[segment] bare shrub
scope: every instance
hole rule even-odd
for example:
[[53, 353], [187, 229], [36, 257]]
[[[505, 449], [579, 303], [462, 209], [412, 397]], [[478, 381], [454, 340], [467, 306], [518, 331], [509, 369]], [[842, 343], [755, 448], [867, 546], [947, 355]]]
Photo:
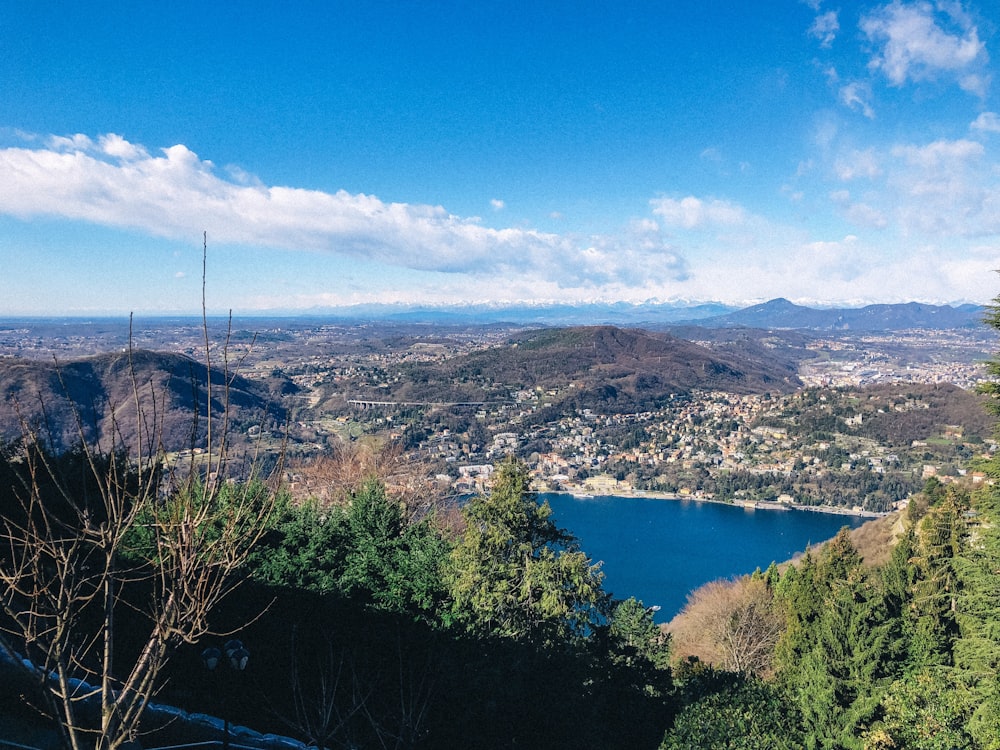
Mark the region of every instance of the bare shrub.
[[682, 661], [692, 656], [723, 669], [766, 677], [771, 674], [774, 648], [784, 627], [784, 621], [774, 604], [773, 596], [765, 581], [756, 578], [745, 577], [734, 580], [709, 582], [690, 594], [686, 605], [668, 626], [673, 642], [673, 654], [676, 659]]
[[433, 515], [436, 525], [450, 529], [456, 525], [457, 509], [423, 471], [421, 466], [408, 462], [398, 444], [372, 439], [340, 442], [330, 452], [306, 462], [289, 467], [289, 472], [297, 481], [293, 495], [296, 499], [315, 498], [321, 502], [336, 505], [348, 504], [366, 482], [373, 479], [385, 487], [386, 494], [401, 505], [408, 524], [418, 522]]

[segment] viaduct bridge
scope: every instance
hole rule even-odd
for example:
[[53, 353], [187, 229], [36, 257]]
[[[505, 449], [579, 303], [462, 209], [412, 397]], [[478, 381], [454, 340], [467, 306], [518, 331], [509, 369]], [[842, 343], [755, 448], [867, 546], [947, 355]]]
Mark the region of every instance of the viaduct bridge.
[[448, 402], [414, 401], [383, 401], [358, 398], [347, 399], [347, 403], [353, 406], [357, 406], [363, 409], [383, 407], [409, 407], [413, 406], [446, 408], [463, 407], [478, 407], [490, 405], [513, 404], [515, 401], [488, 401]]

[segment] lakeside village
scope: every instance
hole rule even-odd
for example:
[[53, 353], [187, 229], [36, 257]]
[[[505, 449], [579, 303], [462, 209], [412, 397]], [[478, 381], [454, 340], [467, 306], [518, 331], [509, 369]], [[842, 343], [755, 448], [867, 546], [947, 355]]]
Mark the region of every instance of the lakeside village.
[[[952, 474], [940, 474], [944, 466], [922, 463], [916, 469], [898, 453], [873, 442], [841, 436], [835, 441], [794, 440], [786, 429], [753, 425], [756, 418], [780, 405], [762, 396], [736, 396], [724, 393], [697, 394], [676, 409], [601, 417], [589, 412], [522, 433], [500, 431], [483, 453], [484, 464], [461, 463], [471, 447], [457, 443], [447, 430], [427, 441], [421, 452], [455, 466], [458, 476], [451, 481], [456, 493], [476, 493], [486, 489], [495, 461], [509, 454], [523, 455], [523, 447], [547, 439], [551, 450], [526, 454], [537, 491], [593, 495], [631, 496], [730, 502], [758, 508], [805, 508], [875, 517], [906, 506], [908, 495], [933, 475], [947, 483], [967, 474], [963, 468]], [[904, 476], [914, 481], [899, 483], [908, 488], [906, 495], [887, 504], [857, 502], [840, 504], [854, 495], [846, 491], [828, 499], [780, 490], [790, 479], [800, 486], [822, 487], [824, 479], [854, 474]], [[726, 496], [703, 486], [724, 475], [742, 472], [759, 480]], [[602, 431], [641, 427], [651, 438], [625, 449], [602, 436]], [[962, 440], [957, 425], [948, 434], [951, 439]], [[972, 472], [971, 482], [984, 481], [982, 472]], [[857, 444], [854, 452], [842, 446], [849, 442]], [[915, 441], [913, 448], [920, 449], [923, 441]], [[991, 452], [996, 445], [981, 446]], [[451, 473], [437, 477], [452, 479]]]
[[[527, 461], [539, 492], [674, 498], [735, 503], [758, 508], [801, 508], [862, 515], [881, 515], [906, 506], [910, 494], [919, 491], [927, 480], [983, 482], [985, 474], [963, 468], [969, 460], [990, 457], [998, 445], [988, 436], [969, 434], [963, 425], [950, 425], [901, 443], [878, 440], [865, 424], [932, 408], [927, 390], [875, 396], [859, 390], [851, 368], [839, 386], [810, 386], [788, 395], [737, 395], [713, 391], [675, 398], [664, 408], [639, 413], [604, 415], [588, 410], [544, 424], [534, 421], [540, 407], [558, 392], [518, 391], [513, 403], [477, 411], [474, 430], [439, 428], [410, 443], [408, 457], [423, 463], [457, 494], [481, 492], [487, 487], [495, 462], [512, 453]], [[826, 414], [822, 429], [805, 428], [803, 414]], [[407, 424], [389, 430], [406, 442]], [[938, 373], [923, 382], [942, 383]], [[376, 419], [392, 425], [391, 413]]]

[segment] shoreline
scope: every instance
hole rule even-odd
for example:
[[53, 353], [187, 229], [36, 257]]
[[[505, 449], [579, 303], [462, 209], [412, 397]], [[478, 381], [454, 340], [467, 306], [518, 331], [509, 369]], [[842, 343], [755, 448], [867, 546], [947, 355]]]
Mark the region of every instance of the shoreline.
[[869, 511], [861, 511], [825, 505], [814, 506], [798, 505], [788, 505], [774, 502], [758, 501], [745, 503], [739, 502], [730, 502], [708, 498], [657, 491], [656, 490], [618, 490], [613, 493], [599, 493], [576, 490], [550, 490], [538, 491], [539, 495], [546, 494], [568, 495], [580, 499], [608, 498], [668, 500], [716, 504], [752, 510], [794, 511], [815, 512], [869, 519], [881, 518], [891, 514]]

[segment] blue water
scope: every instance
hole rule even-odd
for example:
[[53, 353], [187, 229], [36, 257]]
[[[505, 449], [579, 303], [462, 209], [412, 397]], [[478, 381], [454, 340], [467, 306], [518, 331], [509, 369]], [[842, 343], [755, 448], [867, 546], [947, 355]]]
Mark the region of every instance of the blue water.
[[666, 622], [682, 609], [690, 592], [709, 581], [751, 573], [758, 567], [764, 569], [773, 561], [784, 562], [810, 545], [830, 539], [845, 525], [856, 527], [863, 522], [856, 517], [801, 511], [752, 510], [728, 505], [681, 500], [638, 499], [604, 496], [581, 498], [560, 494], [541, 494], [538, 499], [550, 502], [556, 524], [576, 536], [587, 556], [604, 562], [605, 589], [621, 600], [633, 596], [650, 606], [658, 605], [657, 622]]

